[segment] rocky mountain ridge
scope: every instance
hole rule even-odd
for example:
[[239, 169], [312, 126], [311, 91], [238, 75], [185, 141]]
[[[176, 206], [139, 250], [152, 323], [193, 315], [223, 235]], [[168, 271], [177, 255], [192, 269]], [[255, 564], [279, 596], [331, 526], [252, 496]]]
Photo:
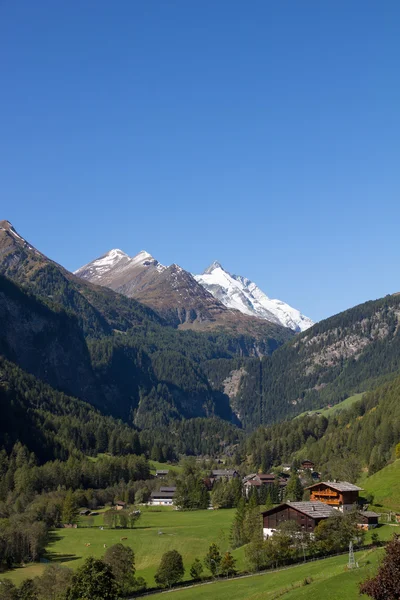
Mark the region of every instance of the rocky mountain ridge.
[[215, 261], [200, 275], [194, 275], [195, 279], [216, 298], [229, 308], [236, 309], [245, 314], [258, 317], [287, 327], [296, 332], [304, 331], [312, 326], [314, 322], [286, 303], [277, 299], [271, 299], [252, 281], [244, 277], [231, 274], [225, 270], [219, 262]]
[[282, 301], [270, 299], [251, 281], [239, 276], [231, 275], [215, 262], [201, 275], [193, 275], [178, 265], [164, 266], [146, 251], [142, 251], [134, 257], [130, 257], [120, 249], [114, 249], [75, 271], [75, 275], [91, 282], [106, 286], [129, 297], [134, 297], [174, 322], [174, 325], [193, 326], [199, 329], [209, 329], [211, 323], [220, 321], [226, 324], [243, 320], [243, 316], [260, 319], [272, 324], [288, 328], [295, 332], [303, 331], [314, 323], [298, 311]]

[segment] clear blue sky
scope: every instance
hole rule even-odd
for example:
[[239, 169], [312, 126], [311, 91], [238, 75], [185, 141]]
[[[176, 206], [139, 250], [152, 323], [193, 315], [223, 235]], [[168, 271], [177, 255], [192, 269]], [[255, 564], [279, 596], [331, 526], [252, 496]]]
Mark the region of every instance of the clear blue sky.
[[200, 272], [216, 258], [229, 270], [253, 279], [270, 296], [282, 298], [317, 320], [368, 299], [400, 290], [400, 69], [400, 3], [396, 0], [336, 0], [332, 2], [289, 0], [116, 0], [0, 0], [0, 218], [8, 218], [21, 234], [48, 255], [72, 270], [116, 246], [132, 255], [145, 248], [164, 264], [175, 262], [193, 272]]

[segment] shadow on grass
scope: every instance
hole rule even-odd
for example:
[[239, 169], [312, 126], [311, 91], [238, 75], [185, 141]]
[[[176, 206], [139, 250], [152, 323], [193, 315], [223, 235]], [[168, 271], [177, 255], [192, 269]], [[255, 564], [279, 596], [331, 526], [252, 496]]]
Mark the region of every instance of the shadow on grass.
[[61, 563], [68, 562], [81, 559], [83, 557], [73, 554], [62, 554], [47, 552], [44, 558], [45, 558], [50, 562], [46, 564], [55, 563]]

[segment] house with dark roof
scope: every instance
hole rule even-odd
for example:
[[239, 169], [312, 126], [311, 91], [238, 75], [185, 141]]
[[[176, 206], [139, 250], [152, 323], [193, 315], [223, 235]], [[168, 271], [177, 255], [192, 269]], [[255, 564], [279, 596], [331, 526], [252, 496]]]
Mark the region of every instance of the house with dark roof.
[[169, 472], [169, 470], [156, 470], [155, 476], [159, 479], [162, 479], [168, 476]]
[[247, 497], [253, 487], [259, 488], [262, 486], [272, 486], [278, 483], [280, 488], [284, 488], [287, 484], [286, 480], [273, 474], [264, 474], [262, 473], [258, 474], [254, 473], [246, 476], [243, 479], [243, 488]]
[[366, 511], [358, 511], [358, 528], [368, 530], [378, 526], [379, 522], [379, 514], [372, 511], [364, 510]]
[[353, 484], [345, 481], [326, 481], [316, 483], [306, 488], [306, 489], [310, 491], [310, 500], [322, 502], [330, 506], [338, 509], [342, 511], [352, 510], [359, 503], [359, 493], [363, 489]]
[[161, 487], [159, 491], [152, 491], [150, 497], [149, 504], [155, 506], [157, 505], [172, 506], [174, 505], [174, 498], [176, 490], [176, 487], [169, 487], [163, 486], [165, 487]]
[[324, 503], [317, 501], [311, 502], [306, 501], [302, 502], [286, 502], [278, 506], [276, 506], [262, 513], [263, 525], [263, 534], [265, 539], [272, 536], [281, 523], [288, 521], [293, 521], [304, 531], [308, 533], [313, 533], [316, 526], [323, 520], [338, 514], [338, 510]]
[[217, 470], [212, 470], [211, 474], [211, 478], [215, 480], [227, 478], [227, 479], [231, 479], [239, 476], [239, 474], [236, 470], [232, 469], [215, 469]]

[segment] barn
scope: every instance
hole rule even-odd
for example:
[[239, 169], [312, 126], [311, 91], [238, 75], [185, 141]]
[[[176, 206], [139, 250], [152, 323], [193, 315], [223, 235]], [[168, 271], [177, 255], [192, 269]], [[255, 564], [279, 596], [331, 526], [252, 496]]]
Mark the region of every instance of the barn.
[[293, 521], [299, 525], [301, 529], [311, 534], [320, 521], [338, 514], [338, 511], [324, 503], [316, 501], [312, 502], [304, 501], [300, 502], [286, 502], [262, 513], [263, 525], [263, 534], [265, 539], [273, 535], [280, 524], [287, 521]]

